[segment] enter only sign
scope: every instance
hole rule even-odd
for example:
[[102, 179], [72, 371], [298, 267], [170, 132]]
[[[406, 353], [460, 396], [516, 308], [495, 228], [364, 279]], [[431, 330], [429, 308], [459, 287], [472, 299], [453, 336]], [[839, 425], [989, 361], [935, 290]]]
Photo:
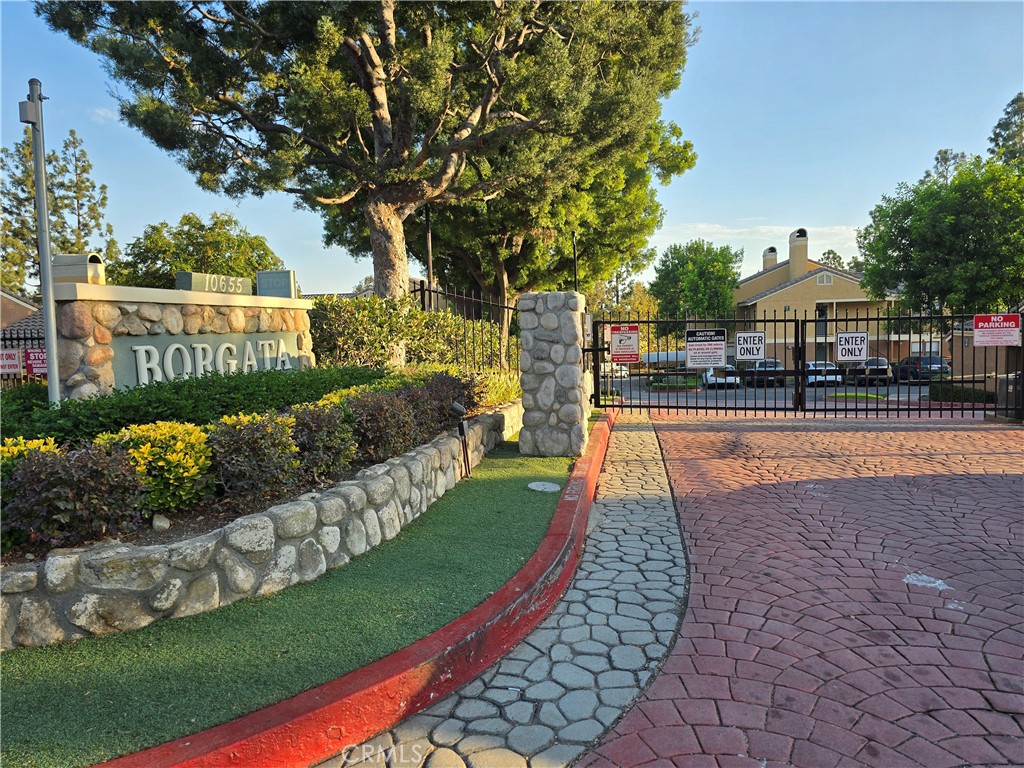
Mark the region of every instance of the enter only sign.
[[742, 361], [760, 361], [765, 360], [766, 332], [737, 332], [735, 335], [735, 359], [737, 362]]
[[837, 332], [835, 342], [836, 362], [862, 362], [867, 360], [868, 340], [868, 332]]

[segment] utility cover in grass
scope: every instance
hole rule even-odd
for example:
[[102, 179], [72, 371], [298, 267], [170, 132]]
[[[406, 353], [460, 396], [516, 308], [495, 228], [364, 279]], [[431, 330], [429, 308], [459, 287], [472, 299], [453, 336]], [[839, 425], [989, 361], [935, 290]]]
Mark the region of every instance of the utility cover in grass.
[[540, 492], [551, 493], [561, 490], [561, 486], [557, 484], [543, 481], [538, 481], [532, 482], [528, 485], [529, 489]]

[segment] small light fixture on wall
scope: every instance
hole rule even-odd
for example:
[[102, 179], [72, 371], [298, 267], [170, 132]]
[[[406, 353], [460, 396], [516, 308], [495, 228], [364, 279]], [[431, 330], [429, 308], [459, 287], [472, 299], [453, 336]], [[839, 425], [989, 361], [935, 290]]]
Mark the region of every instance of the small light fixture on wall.
[[468, 447], [468, 426], [465, 417], [467, 412], [465, 407], [457, 401], [453, 401], [449, 409], [452, 414], [460, 418], [458, 429], [462, 446], [465, 470], [466, 477], [472, 477]]

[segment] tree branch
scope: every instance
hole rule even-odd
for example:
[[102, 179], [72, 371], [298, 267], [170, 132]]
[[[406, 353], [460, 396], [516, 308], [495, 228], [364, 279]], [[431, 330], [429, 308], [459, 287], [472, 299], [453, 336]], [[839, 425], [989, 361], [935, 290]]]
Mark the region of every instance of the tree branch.
[[342, 205], [353, 199], [366, 185], [359, 183], [350, 191], [340, 196], [331, 198], [323, 197], [309, 193], [309, 191], [301, 188], [289, 187], [284, 188], [283, 191], [299, 195], [326, 205]]
[[258, 120], [252, 113], [224, 92], [215, 95], [215, 100], [228, 107], [255, 130], [261, 133], [273, 133], [295, 137], [308, 147], [317, 151], [323, 155], [323, 161], [315, 164], [333, 164], [353, 172], [358, 172], [358, 167], [347, 158], [332, 151], [326, 144], [305, 135], [289, 127], [275, 123]]

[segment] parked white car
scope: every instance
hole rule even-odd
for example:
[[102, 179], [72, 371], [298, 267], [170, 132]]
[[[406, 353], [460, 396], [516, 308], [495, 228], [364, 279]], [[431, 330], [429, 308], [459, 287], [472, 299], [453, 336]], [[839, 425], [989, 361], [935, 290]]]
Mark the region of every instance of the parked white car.
[[838, 386], [843, 384], [845, 379], [844, 374], [835, 364], [829, 361], [818, 361], [814, 362], [808, 362], [806, 366], [808, 386]]
[[730, 365], [706, 369], [702, 375], [702, 381], [705, 388], [721, 387], [724, 388], [737, 388], [742, 386], [742, 380], [733, 365]]

